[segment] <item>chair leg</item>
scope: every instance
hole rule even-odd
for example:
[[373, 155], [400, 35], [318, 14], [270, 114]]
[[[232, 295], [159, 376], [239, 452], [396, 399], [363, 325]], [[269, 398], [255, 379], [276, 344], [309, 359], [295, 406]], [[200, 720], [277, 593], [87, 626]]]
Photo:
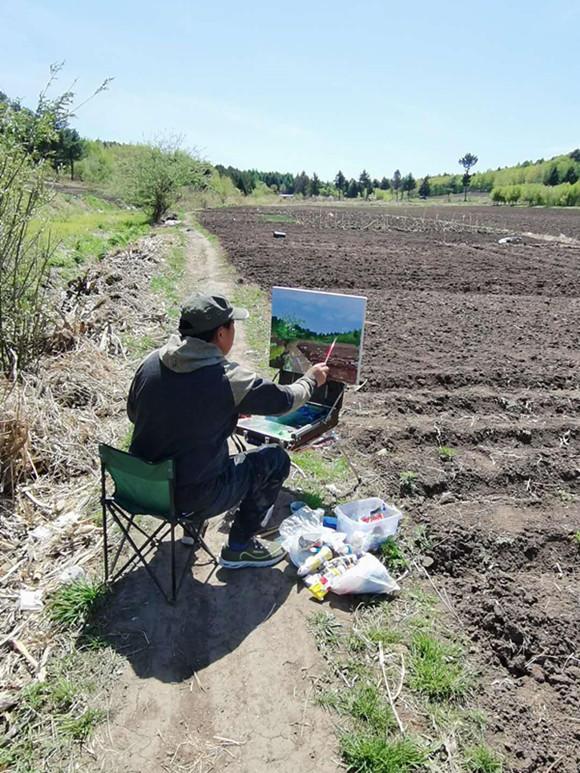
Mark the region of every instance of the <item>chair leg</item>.
[[207, 521], [203, 521], [197, 528], [189, 521], [180, 521], [180, 524], [184, 530], [194, 541], [193, 551], [200, 546], [204, 551], [212, 560], [216, 566], [218, 562], [216, 557], [203, 538], [204, 535], [207, 528]]
[[108, 552], [108, 541], [107, 518], [106, 491], [106, 479], [104, 466], [101, 462], [101, 495], [102, 517], [103, 540], [104, 562], [104, 574], [105, 584], [108, 584], [109, 573]]
[[[136, 543], [128, 532], [125, 532], [125, 536], [147, 573], [154, 582], [168, 603], [171, 603], [171, 600], [161, 585], [158, 579], [146, 560], [142, 550]], [[119, 516], [112, 510], [111, 515], [121, 530], [123, 531], [123, 525], [120, 521]]]
[[170, 535], [171, 545], [171, 575], [172, 597], [172, 603], [175, 603], [176, 599], [176, 567], [175, 544], [175, 524], [171, 523]]
[[107, 517], [107, 508], [103, 498], [102, 511], [102, 518], [103, 540], [104, 568], [104, 577], [105, 585], [107, 585], [109, 580], [109, 572], [108, 549], [108, 540]]

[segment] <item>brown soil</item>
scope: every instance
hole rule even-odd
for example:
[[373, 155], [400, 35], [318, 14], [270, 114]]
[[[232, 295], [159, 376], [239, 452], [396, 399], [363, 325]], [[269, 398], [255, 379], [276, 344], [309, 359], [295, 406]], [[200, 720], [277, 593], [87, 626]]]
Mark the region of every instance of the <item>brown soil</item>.
[[[303, 208], [281, 209], [297, 222], [284, 224], [285, 239], [272, 239], [273, 222], [264, 222], [260, 211], [247, 209], [208, 211], [203, 216], [204, 225], [217, 234], [242, 276], [268, 290], [273, 284], [359, 293], [369, 298], [362, 376], [367, 385], [347, 402], [340, 427], [357, 464], [365, 469], [369, 488], [388, 498], [401, 495], [405, 511], [428, 529], [432, 575], [448, 595], [463, 629], [473, 640], [473, 657], [481, 664], [481, 701], [490, 715], [490, 740], [507, 758], [512, 771], [576, 771], [580, 762], [580, 678], [578, 579], [580, 547], [573, 536], [580, 531], [580, 369], [580, 250], [573, 240], [580, 238], [579, 212], [489, 207], [426, 208], [419, 219], [417, 209], [398, 208], [389, 223], [375, 209]], [[413, 492], [400, 491], [399, 473], [410, 470], [418, 473]], [[457, 455], [445, 462], [437, 451], [442, 445], [453, 448]], [[522, 238], [520, 243], [497, 244], [507, 231]]]

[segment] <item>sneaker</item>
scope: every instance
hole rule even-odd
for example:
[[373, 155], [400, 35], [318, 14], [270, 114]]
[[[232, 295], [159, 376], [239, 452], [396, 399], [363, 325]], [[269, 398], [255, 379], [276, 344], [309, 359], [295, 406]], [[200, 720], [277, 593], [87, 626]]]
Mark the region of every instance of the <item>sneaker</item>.
[[286, 551], [279, 545], [272, 543], [264, 543], [254, 538], [250, 542], [247, 547], [240, 551], [234, 551], [226, 543], [222, 548], [219, 559], [219, 563], [223, 568], [236, 569], [248, 567], [269, 567], [275, 565], [285, 557]]

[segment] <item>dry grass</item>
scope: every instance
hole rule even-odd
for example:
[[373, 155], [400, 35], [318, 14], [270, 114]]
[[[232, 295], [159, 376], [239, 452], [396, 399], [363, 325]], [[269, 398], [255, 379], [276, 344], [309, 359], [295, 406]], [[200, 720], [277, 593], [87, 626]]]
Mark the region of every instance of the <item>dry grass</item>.
[[[105, 257], [53, 297], [59, 320], [47, 334], [45, 351], [36, 374], [15, 372], [0, 380], [0, 645], [0, 734], [11, 749], [17, 728], [14, 724], [27, 685], [44, 685], [51, 662], [69, 649], [82, 624], [82, 617], [71, 619], [69, 628], [56, 627], [46, 612], [66, 570], [78, 566], [90, 576], [90, 566], [101, 559], [102, 537], [94, 516], [98, 508], [98, 468], [96, 446], [100, 439], [114, 444], [126, 433], [125, 400], [130, 380], [140, 353], [126, 348], [125, 341], [145, 339], [149, 344], [163, 336], [170, 323], [165, 311], [166, 299], [154, 294], [150, 287], [152, 278], [166, 270], [167, 257], [178, 241], [175, 234], [166, 231]], [[97, 718], [83, 710], [64, 727], [73, 739], [82, 738]], [[42, 609], [27, 611], [20, 608], [21, 589], [37, 591]]]

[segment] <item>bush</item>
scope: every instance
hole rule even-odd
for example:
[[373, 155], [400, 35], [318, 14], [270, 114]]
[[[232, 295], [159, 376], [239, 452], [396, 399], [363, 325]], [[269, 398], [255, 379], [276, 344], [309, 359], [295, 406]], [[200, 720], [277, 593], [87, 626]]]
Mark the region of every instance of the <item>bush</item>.
[[154, 223], [159, 221], [178, 200], [181, 190], [185, 185], [200, 189], [205, 186], [206, 171], [210, 175], [210, 169], [198, 159], [179, 148], [178, 144], [174, 139], [146, 145], [132, 147], [120, 161], [118, 172], [118, 187], [121, 193], [129, 202], [146, 210]]
[[5, 372], [17, 368], [26, 368], [36, 360], [41, 348], [41, 336], [46, 320], [44, 301], [51, 249], [38, 213], [48, 199], [47, 179], [50, 172], [49, 159], [38, 159], [34, 148], [45, 138], [50, 138], [53, 131], [42, 115], [36, 122], [9, 106], [3, 104], [0, 108], [0, 369]]
[[531, 206], [580, 206], [580, 181], [573, 184], [567, 183], [551, 186], [540, 184], [525, 184], [498, 186], [493, 189], [491, 197], [495, 203], [505, 203], [514, 204], [520, 201], [527, 203]]

